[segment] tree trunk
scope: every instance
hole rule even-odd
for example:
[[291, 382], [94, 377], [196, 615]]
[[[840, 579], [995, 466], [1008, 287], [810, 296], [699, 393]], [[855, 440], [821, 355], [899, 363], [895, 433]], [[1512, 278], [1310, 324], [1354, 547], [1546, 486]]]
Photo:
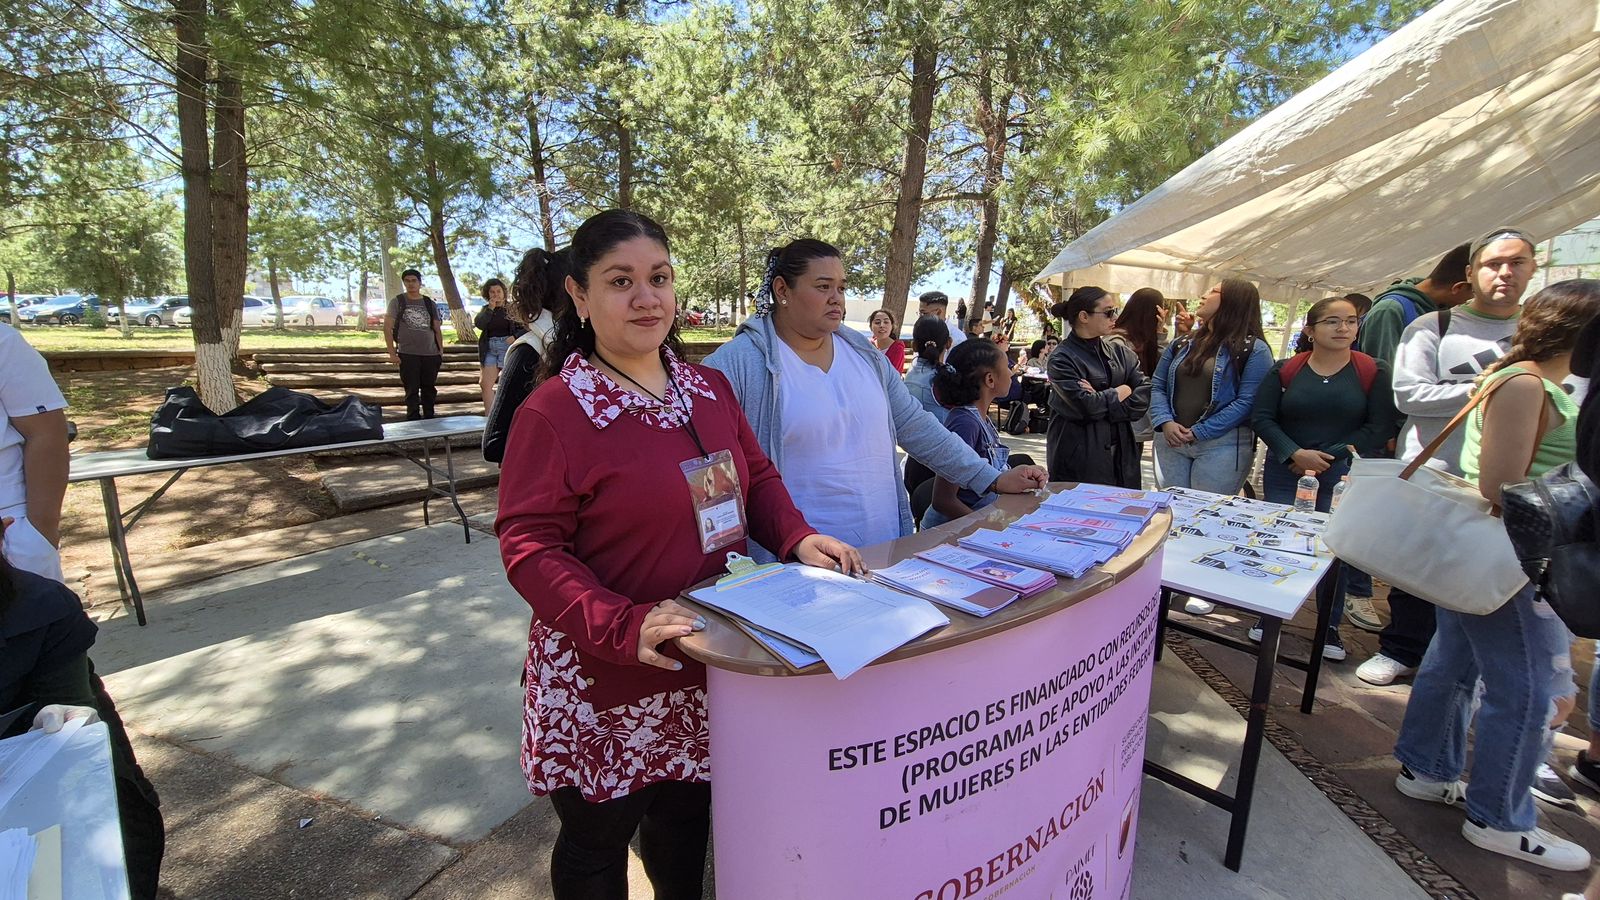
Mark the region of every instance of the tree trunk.
[[618, 144], [618, 206], [622, 209], [632, 209], [632, 204], [634, 173], [634, 149], [632, 132], [623, 119], [619, 110], [616, 121], [616, 128]]
[[7, 292], [7, 300], [9, 316], [8, 320], [12, 327], [20, 329], [21, 325], [16, 303], [16, 288], [14, 272], [7, 268], [6, 272]]
[[554, 251], [556, 247], [556, 237], [553, 216], [553, 203], [546, 172], [545, 152], [539, 128], [538, 114], [539, 110], [537, 104], [531, 104], [526, 118], [529, 134], [532, 176], [537, 197], [540, 223], [547, 251]]
[[737, 309], [736, 318], [741, 321], [748, 315], [746, 298], [748, 290], [748, 246], [742, 211], [735, 219], [738, 248], [738, 283], [735, 300]]
[[275, 311], [275, 328], [280, 329], [284, 328], [281, 295], [277, 274], [276, 259], [269, 254], [266, 258], [267, 264], [271, 298]]
[[[994, 251], [998, 235], [999, 199], [1007, 141], [1006, 134], [1009, 94], [999, 110], [995, 107], [992, 61], [987, 51], [980, 54], [978, 87], [977, 122], [984, 144], [979, 237], [971, 299], [980, 310], [987, 299]], [[995, 317], [1000, 316], [1003, 293], [1003, 287], [996, 301]]]
[[428, 181], [429, 228], [428, 233], [433, 253], [436, 270], [440, 278], [448, 309], [456, 334], [457, 343], [469, 344], [476, 342], [475, 330], [467, 313], [451, 266], [445, 236], [445, 222], [443, 214], [443, 200], [437, 187], [437, 165], [430, 159], [426, 165], [426, 174]]
[[368, 256], [368, 248], [366, 232], [364, 226], [358, 230], [358, 252], [360, 271], [358, 302], [358, 328], [362, 333], [369, 330], [367, 319], [367, 295], [369, 287]]
[[212, 187], [214, 300], [226, 350], [226, 363], [231, 369], [237, 358], [241, 334], [243, 294], [248, 265], [248, 194], [243, 87], [238, 71], [231, 63], [219, 60], [216, 67]]
[[176, 41], [174, 67], [181, 172], [184, 198], [184, 254], [187, 292], [194, 315], [192, 327], [196, 343], [196, 388], [203, 402], [215, 412], [226, 412], [238, 404], [215, 304], [210, 301], [215, 295], [211, 177], [211, 154], [208, 114], [209, 47], [206, 43], [206, 0], [173, 0], [173, 19]]
[[1011, 268], [1009, 259], [1002, 264], [996, 289], [996, 304], [993, 316], [998, 319], [1004, 316], [1009, 304], [1009, 294], [1011, 282]]
[[937, 48], [929, 34], [919, 40], [912, 52], [912, 75], [906, 145], [885, 272], [884, 304], [887, 309], [901, 309], [901, 321], [905, 321], [911, 310], [910, 290], [923, 194], [931, 119], [938, 86], [936, 78]]
[[393, 259], [393, 252], [398, 244], [398, 225], [392, 221], [383, 223], [381, 233], [380, 248], [380, 260], [381, 278], [386, 301], [400, 294], [404, 289], [400, 275]]

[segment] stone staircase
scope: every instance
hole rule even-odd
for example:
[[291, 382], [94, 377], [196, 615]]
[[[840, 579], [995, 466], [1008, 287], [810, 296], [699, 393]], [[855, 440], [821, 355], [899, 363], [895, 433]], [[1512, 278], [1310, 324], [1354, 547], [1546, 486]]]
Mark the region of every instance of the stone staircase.
[[[311, 394], [335, 402], [348, 394], [383, 407], [386, 422], [405, 418], [404, 393], [397, 367], [389, 361], [385, 350], [337, 348], [259, 351], [253, 354], [255, 362], [271, 385]], [[437, 383], [436, 415], [482, 415], [484, 411], [479, 386], [479, 365], [476, 345], [446, 344]]]

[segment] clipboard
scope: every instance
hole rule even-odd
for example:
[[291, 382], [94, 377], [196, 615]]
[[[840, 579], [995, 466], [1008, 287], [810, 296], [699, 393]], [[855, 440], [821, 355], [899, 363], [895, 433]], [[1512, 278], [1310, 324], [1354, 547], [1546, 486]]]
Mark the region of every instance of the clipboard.
[[[716, 614], [762, 648], [778, 663], [791, 673], [800, 674], [823, 671], [825, 667], [821, 661], [799, 667], [785, 654], [776, 649], [767, 638], [765, 633], [736, 615], [698, 603], [686, 593], [678, 600], [703, 615], [708, 612]], [[754, 580], [785, 568], [781, 563], [760, 564], [748, 556], [730, 551], [726, 556], [725, 574], [717, 579], [716, 586], [721, 588]]]

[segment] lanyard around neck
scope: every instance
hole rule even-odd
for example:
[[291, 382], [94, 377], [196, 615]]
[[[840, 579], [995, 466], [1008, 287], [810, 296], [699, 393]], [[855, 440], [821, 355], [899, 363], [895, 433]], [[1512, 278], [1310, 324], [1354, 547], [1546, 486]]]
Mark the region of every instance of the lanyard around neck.
[[679, 411], [684, 416], [684, 427], [691, 437], [700, 453], [702, 458], [709, 458], [710, 456], [703, 444], [692, 421], [692, 413], [677, 402], [683, 396], [683, 390], [676, 382], [669, 365], [664, 364], [674, 393], [674, 402], [670, 403], [609, 362], [595, 349], [592, 356], [645, 394], [658, 402], [663, 407], [670, 407]]

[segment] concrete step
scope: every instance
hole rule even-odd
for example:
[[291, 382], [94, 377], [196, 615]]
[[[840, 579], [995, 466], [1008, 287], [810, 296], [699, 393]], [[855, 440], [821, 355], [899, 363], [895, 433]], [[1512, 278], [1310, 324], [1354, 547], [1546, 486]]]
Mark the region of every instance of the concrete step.
[[[356, 362], [272, 362], [259, 364], [260, 369], [269, 374], [293, 374], [335, 372], [373, 372], [380, 371], [395, 372], [398, 368], [384, 357]], [[480, 368], [476, 356], [453, 355], [442, 360], [441, 371], [475, 371]]]
[[[347, 395], [354, 395], [367, 402], [386, 407], [395, 406], [404, 409], [404, 390], [396, 381], [394, 387], [387, 389], [379, 387], [360, 387], [345, 391], [335, 391], [312, 389], [304, 391], [330, 402], [337, 402]], [[481, 414], [482, 394], [475, 383], [469, 386], [447, 385], [441, 386], [437, 393], [436, 408], [446, 404], [465, 403], [476, 403]]]
[[[281, 374], [276, 372], [268, 373], [268, 381], [273, 384], [297, 390], [344, 390], [362, 387], [391, 387], [401, 383], [398, 371], [391, 368], [387, 371], [375, 371], [367, 372], [355, 371]], [[436, 385], [477, 385], [479, 381], [479, 371], [441, 370], [436, 379]]]
[[[327, 468], [322, 474], [322, 483], [340, 510], [346, 512], [368, 509], [421, 499], [427, 495], [427, 475], [421, 468], [407, 461], [391, 457], [375, 457], [355, 464]], [[454, 455], [457, 492], [497, 484], [500, 470], [498, 465], [485, 461], [480, 454], [462, 449]], [[455, 514], [447, 499], [439, 499], [430, 506], [436, 522]], [[435, 465], [443, 467], [442, 454], [435, 454]]]
[[[250, 354], [258, 365], [281, 363], [323, 364], [328, 363], [368, 363], [379, 362], [387, 364], [387, 351], [381, 347], [369, 350], [355, 349], [341, 349], [325, 351], [298, 350], [292, 351], [260, 351]], [[460, 358], [467, 358], [475, 361], [477, 357], [476, 345], [446, 345], [443, 356], [452, 361]]]

